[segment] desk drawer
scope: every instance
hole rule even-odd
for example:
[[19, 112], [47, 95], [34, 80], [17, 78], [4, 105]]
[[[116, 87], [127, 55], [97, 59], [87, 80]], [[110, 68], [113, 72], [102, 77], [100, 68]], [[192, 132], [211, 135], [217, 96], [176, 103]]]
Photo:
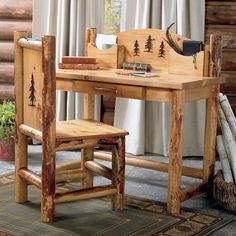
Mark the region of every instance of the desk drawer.
[[84, 93], [102, 95], [106, 95], [110, 96], [121, 97], [139, 99], [145, 99], [145, 88], [143, 87], [134, 86], [126, 85], [122, 85], [92, 82], [71, 80], [64, 80], [62, 81], [57, 81], [57, 89], [67, 91], [79, 92]]

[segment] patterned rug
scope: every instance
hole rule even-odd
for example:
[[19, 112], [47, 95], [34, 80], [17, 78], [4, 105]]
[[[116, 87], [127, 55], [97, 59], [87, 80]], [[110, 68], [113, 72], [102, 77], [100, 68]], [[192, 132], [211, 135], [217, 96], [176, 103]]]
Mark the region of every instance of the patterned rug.
[[[108, 198], [87, 200], [57, 205], [56, 210], [57, 217], [55, 222], [51, 224], [45, 224], [40, 222], [40, 211], [39, 190], [30, 185], [29, 194], [29, 201], [25, 204], [16, 204], [14, 201], [14, 175], [0, 177], [0, 236], [29, 236], [34, 235], [42, 236], [47, 235], [51, 236], [88, 235], [96, 236], [100, 235], [115, 236], [127, 235], [138, 236], [151, 236], [157, 235], [164, 236], [199, 236], [208, 235], [231, 221], [216, 216], [187, 209], [182, 209], [181, 213], [178, 217], [169, 215], [166, 211], [166, 205], [155, 201], [126, 196], [126, 206], [124, 212], [115, 212], [111, 211], [110, 202]], [[65, 186], [60, 187], [65, 189]]]

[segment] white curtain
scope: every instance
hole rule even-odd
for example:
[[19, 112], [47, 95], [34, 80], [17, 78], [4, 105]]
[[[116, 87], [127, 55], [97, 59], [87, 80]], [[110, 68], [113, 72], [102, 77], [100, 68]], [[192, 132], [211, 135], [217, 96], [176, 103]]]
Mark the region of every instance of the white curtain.
[[[121, 20], [121, 31], [136, 28], [157, 28], [165, 30], [171, 23], [175, 22], [175, 28], [172, 30], [181, 35], [184, 35], [192, 39], [199, 40], [204, 40], [205, 0], [123, 0]], [[156, 153], [168, 156], [169, 127], [170, 119], [170, 108], [169, 104], [153, 102], [146, 102], [138, 100], [117, 98], [116, 102], [115, 115], [115, 126], [128, 130], [130, 134], [126, 139], [126, 152], [134, 154], [143, 154], [146, 152]], [[187, 103], [186, 110], [184, 132], [184, 143], [183, 156], [203, 156], [205, 109], [205, 101]]]
[[[63, 55], [75, 56], [84, 55], [85, 41], [85, 33], [86, 27], [93, 27], [97, 28], [98, 32], [102, 32], [104, 24], [104, 1], [102, 0], [34, 0], [33, 11], [33, 38], [39, 38], [44, 34], [56, 35], [57, 49], [57, 60], [58, 62]], [[57, 120], [74, 119], [78, 119], [83, 117], [83, 95], [78, 93], [66, 92], [57, 92]], [[95, 103], [95, 117], [98, 121], [100, 118], [100, 96], [96, 96]]]

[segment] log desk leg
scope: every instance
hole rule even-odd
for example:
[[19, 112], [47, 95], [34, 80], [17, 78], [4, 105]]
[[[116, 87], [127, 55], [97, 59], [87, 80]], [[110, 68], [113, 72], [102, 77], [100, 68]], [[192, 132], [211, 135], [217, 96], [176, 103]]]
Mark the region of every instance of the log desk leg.
[[[94, 119], [94, 95], [90, 94], [84, 94], [84, 119]], [[82, 170], [86, 168], [83, 164], [87, 161], [92, 161], [94, 158], [94, 152], [93, 148], [88, 148], [86, 149], [82, 149], [81, 152], [81, 166]], [[89, 173], [87, 173], [87, 176], [83, 179], [81, 181], [81, 188], [88, 188], [93, 187], [93, 174]]]
[[185, 95], [184, 91], [180, 90], [172, 93], [171, 110], [171, 125], [170, 134], [169, 155], [168, 178], [168, 201], [167, 206], [168, 212], [174, 214], [179, 213], [180, 207], [180, 184], [182, 173], [182, 160], [183, 138], [183, 125], [184, 119]]
[[[212, 86], [187, 90], [173, 90], [171, 93], [171, 97], [170, 102], [172, 106], [171, 115], [170, 146], [169, 144], [169, 164], [156, 161], [151, 161], [140, 158], [134, 158], [126, 157], [126, 164], [133, 166], [165, 172], [168, 172], [168, 194], [167, 209], [170, 214], [178, 214], [180, 210], [180, 203], [198, 194], [205, 192], [208, 188], [212, 181], [214, 173], [215, 161], [215, 147], [217, 123], [217, 101], [219, 89], [217, 85]], [[185, 103], [190, 101], [206, 99], [206, 110], [205, 133], [205, 142], [203, 164], [203, 169], [190, 167], [182, 166], [183, 133], [184, 113]], [[181, 190], [180, 186], [181, 180], [181, 176], [187, 176], [203, 180], [200, 184], [196, 184], [187, 189]], [[100, 152], [95, 152], [94, 155], [95, 158], [107, 161], [111, 161], [111, 155]], [[92, 99], [86, 101], [85, 111], [89, 111], [84, 114], [94, 114], [90, 104], [93, 104]], [[89, 184], [92, 185], [92, 178], [91, 176]], [[86, 153], [87, 158], [93, 158]], [[59, 167], [65, 169], [67, 165]], [[78, 167], [78, 164], [74, 166]], [[69, 165], [68, 168], [72, 168]]]

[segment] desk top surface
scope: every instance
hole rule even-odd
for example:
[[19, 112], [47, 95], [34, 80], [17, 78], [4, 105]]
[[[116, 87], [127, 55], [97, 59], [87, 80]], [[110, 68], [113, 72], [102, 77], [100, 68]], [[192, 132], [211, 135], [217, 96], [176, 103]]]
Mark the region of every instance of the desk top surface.
[[57, 69], [56, 75], [57, 79], [70, 80], [92, 81], [95, 82], [111, 83], [125, 85], [141, 86], [171, 89], [186, 89], [191, 88], [204, 87], [224, 83], [224, 79], [220, 78], [205, 77], [201, 77], [185, 75], [179, 75], [164, 73], [160, 73], [156, 72], [160, 77], [156, 77], [146, 78], [134, 76], [117, 74], [117, 72], [121, 72], [124, 70], [118, 69], [110, 69], [88, 70], [73, 70]]

